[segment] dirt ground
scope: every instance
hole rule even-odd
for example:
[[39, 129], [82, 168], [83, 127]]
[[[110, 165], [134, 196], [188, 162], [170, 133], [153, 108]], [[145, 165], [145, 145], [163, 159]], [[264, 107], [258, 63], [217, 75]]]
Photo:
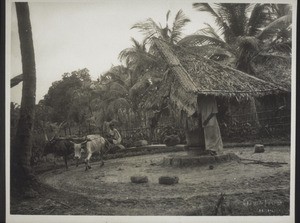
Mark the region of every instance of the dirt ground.
[[[97, 161], [92, 164], [92, 169], [86, 172], [83, 163], [79, 167], [71, 166], [68, 171], [63, 168], [42, 173], [38, 176], [43, 185], [43, 192], [39, 197], [25, 200], [12, 200], [11, 207], [11, 214], [36, 214], [63, 215], [67, 214], [78, 215], [224, 215], [289, 215], [290, 165], [290, 146], [281, 146], [279, 147], [266, 147], [264, 153], [253, 153], [253, 148], [228, 148], [224, 151], [234, 153], [243, 159], [239, 162], [233, 161], [227, 163], [215, 164], [213, 169], [209, 169], [208, 166], [182, 168], [178, 167], [162, 166], [163, 157], [186, 154], [184, 152], [168, 153], [136, 156], [107, 160], [102, 168]], [[174, 185], [162, 185], [158, 183], [159, 176], [175, 176], [179, 177], [179, 183]], [[130, 176], [147, 176], [150, 182], [142, 184], [135, 184], [130, 181]], [[262, 163], [252, 162], [244, 159], [262, 161]], [[273, 162], [270, 166], [263, 162]]]

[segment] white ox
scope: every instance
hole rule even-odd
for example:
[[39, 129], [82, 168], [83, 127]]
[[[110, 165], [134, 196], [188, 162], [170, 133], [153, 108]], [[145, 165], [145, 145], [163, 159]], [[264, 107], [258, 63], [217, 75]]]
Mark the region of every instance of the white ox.
[[99, 166], [103, 166], [104, 165], [103, 158], [103, 154], [106, 149], [106, 140], [102, 137], [99, 135], [87, 135], [86, 139], [87, 140], [81, 143], [75, 143], [71, 141], [74, 145], [74, 156], [77, 161], [76, 166], [78, 166], [79, 158], [80, 160], [82, 151], [82, 146], [85, 142], [86, 144], [86, 148], [87, 156], [85, 160], [86, 168], [85, 170], [91, 169], [91, 167], [89, 163], [89, 161], [92, 155], [97, 152], [100, 153], [100, 157], [101, 165]]

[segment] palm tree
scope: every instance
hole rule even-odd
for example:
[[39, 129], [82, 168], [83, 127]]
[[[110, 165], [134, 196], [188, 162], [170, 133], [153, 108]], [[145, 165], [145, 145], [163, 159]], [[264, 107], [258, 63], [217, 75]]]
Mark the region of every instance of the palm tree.
[[[185, 47], [198, 46], [198, 51], [202, 49], [202, 53], [208, 52], [207, 56], [212, 59], [221, 60], [226, 60], [231, 57], [235, 63], [234, 65], [237, 69], [255, 76], [255, 70], [253, 67], [253, 59], [259, 55], [269, 51], [270, 49], [281, 48], [290, 44], [290, 40], [287, 36], [290, 31], [291, 18], [291, 13], [289, 5], [268, 4], [232, 4], [224, 3], [214, 4], [214, 7], [207, 3], [194, 3], [193, 7], [199, 11], [207, 12], [215, 18], [216, 24], [219, 29], [217, 33], [210, 25], [195, 34], [182, 39], [178, 44]], [[207, 51], [208, 45], [211, 50]], [[213, 49], [216, 53], [212, 52]]]
[[146, 21], [137, 23], [133, 25], [132, 29], [137, 29], [142, 32], [147, 40], [151, 41], [151, 38], [154, 37], [161, 39], [172, 44], [176, 44], [181, 38], [182, 34], [182, 30], [185, 25], [189, 22], [190, 22], [190, 19], [185, 16], [182, 10], [179, 10], [176, 15], [171, 28], [169, 28], [168, 20], [171, 12], [169, 10], [166, 15], [166, 24], [163, 28], [161, 24], [157, 24], [152, 18], [148, 18]]
[[30, 190], [33, 182], [35, 179], [30, 164], [32, 145], [33, 127], [35, 110], [36, 76], [35, 64], [34, 51], [31, 27], [29, 9], [28, 3], [16, 3], [16, 7], [18, 23], [20, 43], [22, 60], [23, 77], [22, 100], [21, 98], [20, 116], [16, 136], [16, 141], [12, 149], [11, 165], [12, 167], [12, 189], [14, 189], [18, 192], [26, 192]]
[[[144, 40], [140, 43], [132, 38], [133, 46], [122, 51], [119, 56], [120, 60], [125, 61], [127, 66], [132, 72], [132, 84], [129, 91], [130, 97], [134, 103], [134, 110], [141, 112], [140, 106], [146, 101], [145, 97], [152, 92], [155, 93], [155, 89], [159, 86], [167, 69], [167, 67], [164, 61], [153, 45], [152, 38], [155, 37], [163, 40], [173, 45], [174, 45], [181, 39], [183, 27], [190, 21], [184, 14], [182, 10], [179, 10], [176, 14], [172, 25], [169, 25], [170, 10], [167, 12], [165, 25], [163, 27], [160, 23], [156, 23], [151, 17], [142, 22], [137, 23], [132, 26], [132, 29], [137, 29], [144, 34]], [[158, 106], [159, 111], [155, 112], [156, 125], [160, 115], [164, 112], [159, 108], [165, 108], [165, 106]]]
[[[215, 18], [218, 31], [216, 31], [209, 25], [195, 34], [184, 38], [176, 44], [193, 51], [201, 55], [217, 61], [226, 65], [230, 65], [237, 69], [252, 75], [256, 76], [254, 60], [259, 56], [269, 57], [269, 52], [274, 49], [289, 52], [290, 38], [287, 37], [290, 29], [291, 19], [291, 12], [288, 5], [262, 4], [233, 4], [221, 3], [212, 5], [207, 3], [194, 3], [193, 7], [199, 11], [206, 12]], [[253, 116], [254, 123], [259, 126], [254, 98], [250, 98], [249, 109]]]
[[91, 102], [91, 106], [93, 111], [93, 115], [92, 119], [95, 125], [100, 129], [103, 122], [111, 119], [115, 119], [123, 122], [122, 119], [124, 119], [124, 111], [131, 109], [132, 105], [131, 101], [129, 97], [129, 92], [128, 85], [130, 85], [130, 75], [127, 68], [121, 65], [119, 66], [113, 66], [109, 71], [102, 75], [98, 83], [95, 83], [95, 88], [93, 91], [93, 96]]
[[[162, 79], [162, 75], [165, 71], [167, 67], [158, 53], [155, 49], [152, 44], [152, 36], [163, 40], [171, 44], [175, 44], [181, 39], [183, 27], [190, 21], [184, 14], [182, 10], [179, 10], [176, 14], [171, 28], [169, 28], [169, 17], [171, 12], [169, 10], [166, 15], [166, 23], [164, 27], [160, 24], [158, 24], [151, 18], [149, 18], [145, 21], [134, 24], [131, 29], [137, 29], [145, 35], [144, 40], [140, 43], [132, 37], [133, 46], [129, 48], [125, 49], [119, 54], [119, 58], [121, 61], [125, 61], [128, 69], [131, 70], [131, 79], [132, 83], [131, 87], [135, 92], [142, 87], [149, 84], [156, 83], [159, 81], [159, 74]], [[147, 44], [150, 45], [148, 50]], [[153, 78], [150, 76], [153, 75]]]
[[121, 51], [119, 55], [119, 60], [125, 62], [126, 67], [131, 71], [131, 81], [133, 82], [136, 80], [138, 73], [144, 73], [146, 69], [148, 69], [151, 64], [156, 60], [152, 55], [147, 52], [146, 43], [147, 45], [147, 39], [145, 39], [140, 43], [136, 40], [133, 38], [131, 38], [132, 43], [133, 43], [132, 47], [127, 48]]

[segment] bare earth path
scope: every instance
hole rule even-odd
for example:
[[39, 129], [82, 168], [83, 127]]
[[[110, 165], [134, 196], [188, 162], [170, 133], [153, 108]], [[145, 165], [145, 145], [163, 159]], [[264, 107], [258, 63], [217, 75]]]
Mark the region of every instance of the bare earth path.
[[[225, 152], [233, 152], [243, 159], [250, 159], [268, 162], [278, 162], [287, 164], [271, 166], [266, 166], [259, 164], [251, 164], [247, 161], [225, 163], [214, 165], [214, 169], [210, 170], [208, 166], [184, 168], [161, 166], [163, 158], [175, 153], [156, 154], [130, 157], [107, 160], [104, 166], [100, 167], [98, 162], [92, 163], [92, 169], [84, 172], [84, 164], [77, 167], [71, 166], [68, 171], [62, 169], [49, 171], [39, 176], [40, 180], [45, 184], [57, 189], [65, 198], [62, 202], [58, 197], [48, 197], [47, 201], [52, 204], [51, 214], [40, 208], [40, 212], [44, 214], [119, 215], [213, 215], [217, 214], [238, 215], [289, 215], [290, 161], [290, 147], [286, 146], [279, 147], [266, 147], [265, 153], [253, 153], [253, 148], [235, 148], [225, 149]], [[158, 177], [167, 176], [179, 176], [179, 183], [171, 186], [158, 184]], [[145, 184], [134, 184], [130, 182], [130, 175], [143, 175], [148, 177], [149, 182]], [[225, 200], [218, 204], [222, 193]], [[177, 152], [179, 156], [185, 152]], [[37, 209], [34, 214], [39, 213]]]

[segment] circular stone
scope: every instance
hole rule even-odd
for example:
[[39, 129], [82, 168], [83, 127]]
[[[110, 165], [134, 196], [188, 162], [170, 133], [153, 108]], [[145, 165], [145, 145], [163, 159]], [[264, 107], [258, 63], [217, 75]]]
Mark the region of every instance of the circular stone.
[[226, 153], [228, 154], [216, 155], [212, 155], [192, 156], [188, 155], [184, 156], [177, 156], [164, 158], [163, 163], [165, 165], [177, 166], [181, 167], [190, 166], [200, 166], [217, 163], [228, 162], [234, 160], [235, 160], [239, 161], [240, 159], [236, 154], [232, 153]]

